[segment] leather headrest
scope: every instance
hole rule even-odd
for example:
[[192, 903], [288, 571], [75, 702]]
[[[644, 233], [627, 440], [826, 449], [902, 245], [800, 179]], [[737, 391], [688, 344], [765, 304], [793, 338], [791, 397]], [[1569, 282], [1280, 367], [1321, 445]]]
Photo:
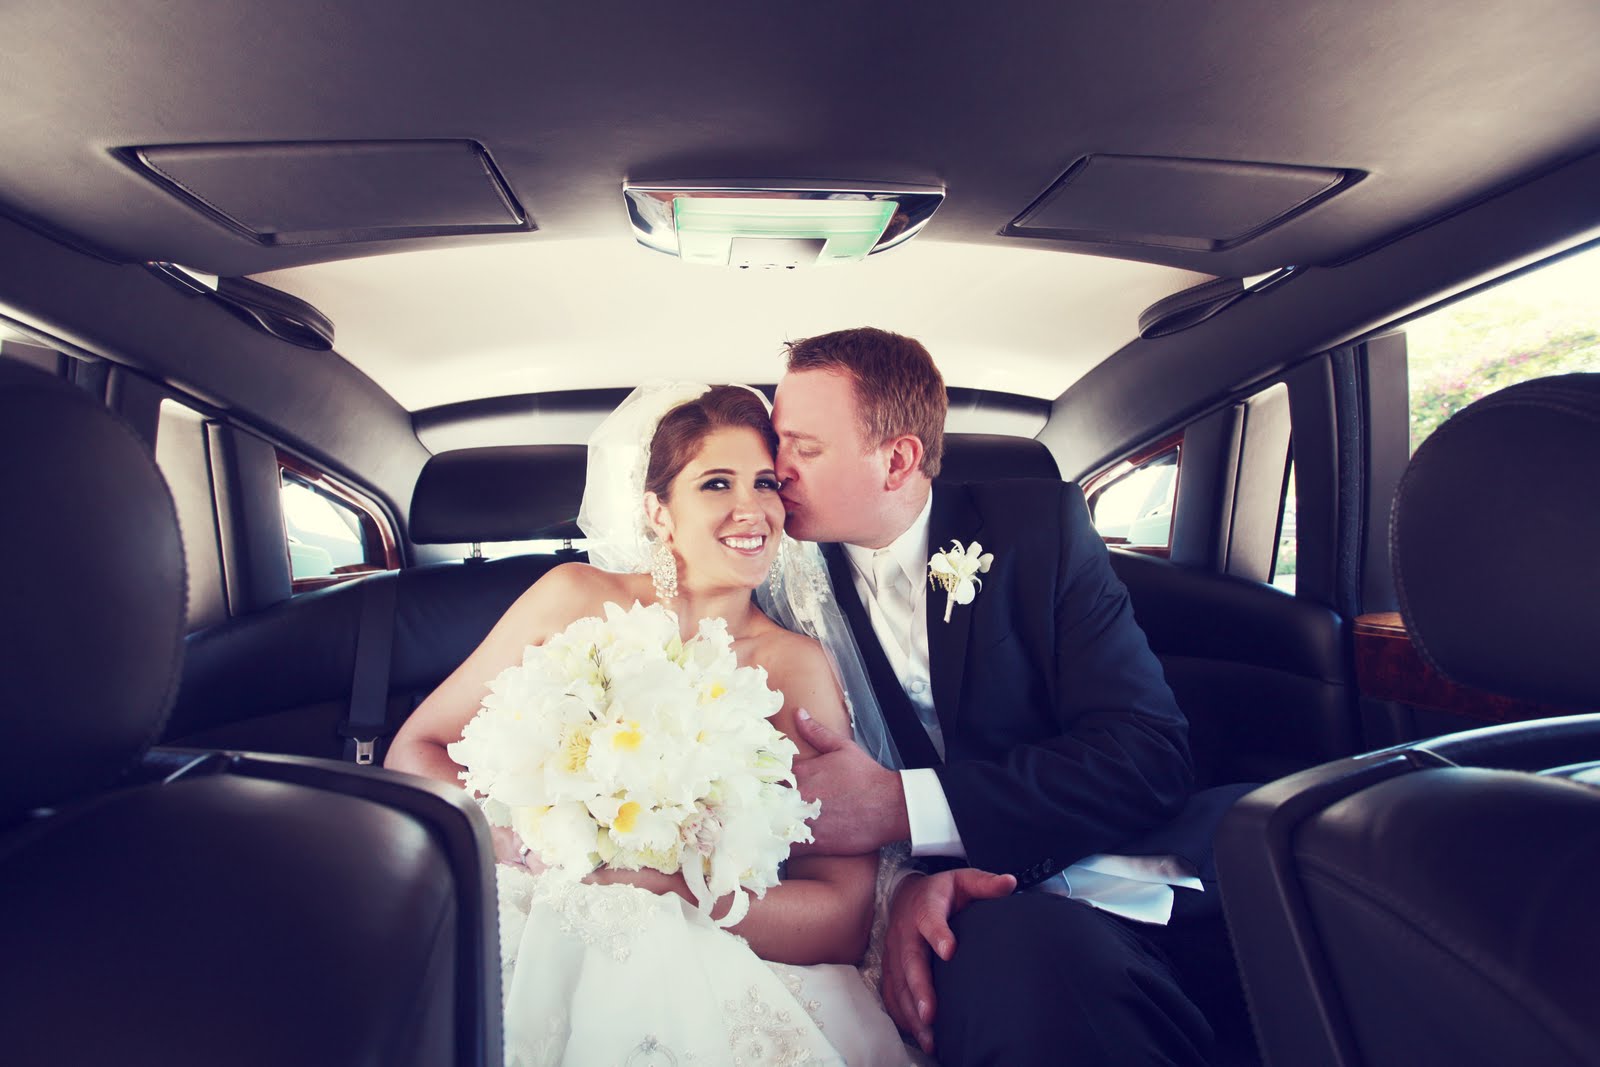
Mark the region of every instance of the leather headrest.
[[1052, 455], [1044, 444], [1034, 439], [1006, 435], [969, 433], [965, 434], [946, 434], [944, 451], [939, 480], [953, 484], [1011, 478], [1037, 478], [1060, 479], [1059, 469]]
[[0, 818], [8, 819], [107, 787], [144, 752], [164, 723], [180, 674], [186, 595], [183, 550], [174, 505], [161, 474], [133, 430], [83, 392], [45, 373], [18, 364], [0, 365], [0, 489], [7, 517], [0, 525], [0, 649], [0, 700], [5, 732], [0, 738]]
[[529, 445], [470, 448], [440, 453], [430, 458], [419, 476], [411, 503], [410, 533], [413, 543], [425, 544], [512, 541], [540, 538], [581, 537], [575, 522], [585, 483], [587, 449], [581, 445]]
[[1417, 449], [1399, 485], [1391, 529], [1391, 547], [1401, 611], [1414, 644], [1431, 665], [1458, 683], [1574, 710], [1600, 707], [1600, 673], [1594, 666], [1600, 623], [1600, 569], [1592, 560], [1600, 538], [1600, 490], [1594, 467], [1600, 451], [1600, 374], [1576, 374], [1519, 383], [1472, 404], [1448, 420]]

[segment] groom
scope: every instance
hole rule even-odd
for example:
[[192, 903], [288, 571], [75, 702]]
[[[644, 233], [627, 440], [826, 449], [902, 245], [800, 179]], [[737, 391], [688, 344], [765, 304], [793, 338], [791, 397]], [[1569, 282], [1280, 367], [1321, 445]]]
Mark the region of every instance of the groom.
[[[1075, 485], [1045, 480], [937, 486], [947, 402], [942, 378], [921, 343], [886, 331], [863, 327], [792, 342], [772, 413], [780, 439], [778, 468], [791, 536], [825, 543], [834, 589], [854, 632], [905, 771], [884, 770], [858, 747], [802, 717], [801, 731], [821, 754], [795, 768], [803, 793], [825, 800], [814, 850], [855, 854], [908, 838], [917, 857], [938, 857], [891, 889], [882, 992], [891, 1017], [945, 1063], [1203, 1063], [1212, 1037], [1203, 1017], [1180, 988], [1145, 924], [1112, 913], [1165, 921], [1174, 884], [1189, 884], [1166, 858], [1105, 856], [1168, 819], [1183, 805], [1191, 784], [1187, 729]], [[928, 579], [930, 557], [956, 540], [993, 556], [971, 601], [962, 605]]]

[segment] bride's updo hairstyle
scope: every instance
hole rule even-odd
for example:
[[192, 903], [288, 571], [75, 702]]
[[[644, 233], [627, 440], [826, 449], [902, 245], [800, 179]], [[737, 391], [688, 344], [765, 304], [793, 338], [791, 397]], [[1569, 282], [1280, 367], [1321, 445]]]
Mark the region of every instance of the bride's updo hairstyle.
[[651, 440], [644, 488], [663, 501], [668, 500], [672, 482], [701, 449], [706, 438], [714, 431], [727, 428], [747, 428], [758, 432], [771, 454], [776, 455], [778, 439], [763, 401], [757, 394], [742, 386], [720, 385], [711, 388], [699, 397], [675, 407], [661, 419]]

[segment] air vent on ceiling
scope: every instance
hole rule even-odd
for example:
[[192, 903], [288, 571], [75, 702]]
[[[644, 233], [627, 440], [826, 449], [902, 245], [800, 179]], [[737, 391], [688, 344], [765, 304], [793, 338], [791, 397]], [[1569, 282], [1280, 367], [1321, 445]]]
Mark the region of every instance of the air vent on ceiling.
[[129, 148], [123, 154], [145, 175], [212, 218], [264, 245], [335, 244], [452, 235], [524, 231], [535, 229], [485, 148], [472, 140], [423, 140], [413, 141], [299, 142], [167, 145]]
[[1365, 175], [1354, 170], [1231, 161], [1099, 154], [1082, 157], [1038, 199], [1001, 230], [1002, 235], [1202, 251], [1222, 251], [1235, 247], [1283, 224], [1352, 185]]

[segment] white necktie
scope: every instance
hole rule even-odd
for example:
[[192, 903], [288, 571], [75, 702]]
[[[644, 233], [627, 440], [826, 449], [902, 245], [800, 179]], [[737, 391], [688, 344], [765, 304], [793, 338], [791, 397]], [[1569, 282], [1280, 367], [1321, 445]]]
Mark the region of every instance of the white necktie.
[[903, 570], [890, 552], [885, 550], [873, 554], [875, 598], [885, 628], [895, 641], [902, 658], [909, 655], [912, 606], [907, 591], [907, 582]]

